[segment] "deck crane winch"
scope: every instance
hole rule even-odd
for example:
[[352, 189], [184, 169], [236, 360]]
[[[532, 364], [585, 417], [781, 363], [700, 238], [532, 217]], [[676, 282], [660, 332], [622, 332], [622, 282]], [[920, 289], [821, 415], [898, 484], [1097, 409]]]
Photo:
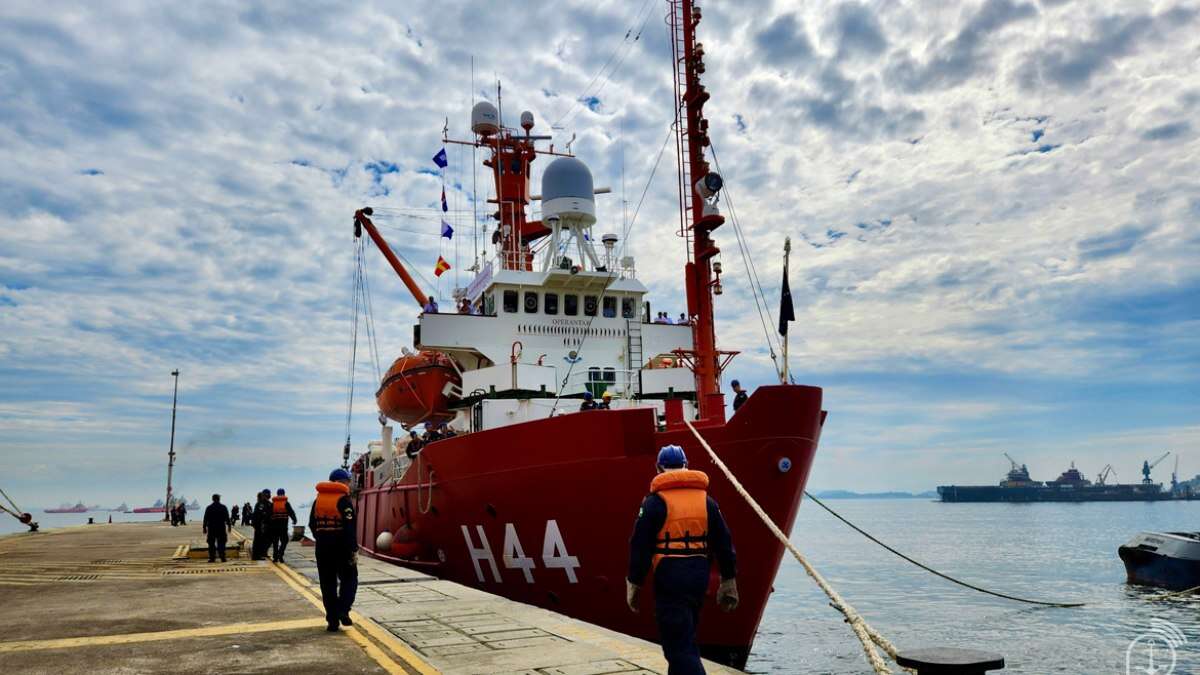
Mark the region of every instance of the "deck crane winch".
[[1148, 460], [1144, 461], [1142, 470], [1143, 476], [1143, 484], [1147, 485], [1152, 484], [1151, 476], [1151, 470], [1155, 467], [1171, 453], [1169, 451], [1152, 461]]

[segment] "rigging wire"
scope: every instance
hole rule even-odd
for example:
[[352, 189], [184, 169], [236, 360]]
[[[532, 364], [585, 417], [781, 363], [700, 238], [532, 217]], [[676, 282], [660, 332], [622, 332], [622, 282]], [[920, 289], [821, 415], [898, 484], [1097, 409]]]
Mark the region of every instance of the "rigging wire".
[[373, 307], [371, 299], [367, 266], [363, 265], [361, 270], [362, 278], [361, 285], [364, 299], [365, 315], [365, 323], [369, 342], [368, 342], [370, 354], [375, 370], [377, 380], [382, 380], [381, 360], [377, 342], [377, 335], [373, 317]]
[[[582, 105], [584, 101], [591, 97], [599, 94], [617, 71], [632, 50], [632, 45], [639, 41], [646, 24], [653, 11], [647, 11], [648, 6], [652, 7], [649, 0], [644, 0], [642, 5], [634, 16], [634, 20], [622, 39], [604, 64], [596, 73], [580, 95], [574, 101], [571, 107], [550, 126], [559, 129], [565, 122], [569, 122], [582, 111]], [[607, 69], [608, 73], [595, 91], [591, 91], [593, 86]], [[610, 71], [609, 67], [624, 49], [624, 52]], [[633, 26], [639, 24], [639, 17], [641, 21], [635, 33]], [[646, 17], [641, 18], [644, 12]]]
[[[734, 203], [729, 188], [729, 184], [725, 183], [724, 196], [729, 206], [730, 218], [745, 268], [747, 272], [747, 279], [750, 283], [761, 325], [763, 329], [770, 355], [778, 375], [782, 377], [782, 370], [777, 357], [776, 348], [779, 340], [769, 327], [765, 318], [769, 318], [774, 326], [774, 318], [757, 272], [744, 232], [737, 217]], [[715, 146], [710, 142], [710, 148], [712, 152], [714, 163], [719, 174], [724, 175], [720, 165]], [[762, 300], [760, 305], [760, 295]]]
[[355, 268], [353, 278], [353, 302], [351, 346], [348, 371], [346, 419], [345, 426], [346, 448], [349, 448], [351, 437], [351, 426], [355, 379], [354, 377], [356, 365], [358, 330], [359, 323], [358, 318], [360, 306], [360, 292], [359, 288], [361, 277], [360, 272], [362, 265], [364, 246], [363, 240], [359, 237], [355, 250]]

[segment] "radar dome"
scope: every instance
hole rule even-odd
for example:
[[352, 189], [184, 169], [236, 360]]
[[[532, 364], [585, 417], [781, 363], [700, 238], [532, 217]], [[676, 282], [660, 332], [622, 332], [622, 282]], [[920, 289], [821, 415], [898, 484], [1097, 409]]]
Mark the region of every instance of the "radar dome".
[[534, 118], [532, 112], [528, 111], [523, 111], [520, 116], [520, 126], [527, 131], [531, 130], [534, 125]]
[[565, 217], [576, 217], [590, 224], [595, 222], [593, 175], [584, 163], [574, 157], [559, 157], [549, 164], [544, 171], [542, 178], [543, 219], [554, 216]]
[[472, 122], [471, 127], [474, 133], [485, 136], [497, 133], [500, 129], [499, 122], [499, 115], [496, 107], [488, 101], [481, 101], [474, 106], [472, 110], [471, 117]]

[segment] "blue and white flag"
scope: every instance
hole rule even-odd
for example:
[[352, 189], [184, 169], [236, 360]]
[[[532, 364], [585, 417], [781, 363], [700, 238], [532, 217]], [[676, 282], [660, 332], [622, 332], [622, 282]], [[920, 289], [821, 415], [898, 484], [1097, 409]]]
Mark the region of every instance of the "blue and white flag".
[[448, 212], [448, 204], [444, 188], [443, 186], [441, 194], [441, 207], [444, 212]]
[[448, 165], [448, 160], [445, 148], [443, 147], [438, 153], [433, 156], [432, 160], [439, 168], [446, 168]]
[[443, 219], [441, 222], [441, 236], [451, 240], [454, 231], [450, 224]]

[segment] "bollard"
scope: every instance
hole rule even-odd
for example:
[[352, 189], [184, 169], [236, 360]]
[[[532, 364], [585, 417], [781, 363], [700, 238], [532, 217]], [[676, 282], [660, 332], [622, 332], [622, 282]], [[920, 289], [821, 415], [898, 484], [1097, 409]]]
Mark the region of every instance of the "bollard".
[[918, 675], [984, 675], [987, 671], [1004, 669], [1005, 665], [1004, 658], [998, 654], [975, 650], [946, 647], [937, 647], [904, 651], [896, 660], [899, 666], [915, 669]]
[[90, 517], [89, 516], [87, 525], [88, 524], [90, 525], [95, 524], [94, 521], [94, 517]]

